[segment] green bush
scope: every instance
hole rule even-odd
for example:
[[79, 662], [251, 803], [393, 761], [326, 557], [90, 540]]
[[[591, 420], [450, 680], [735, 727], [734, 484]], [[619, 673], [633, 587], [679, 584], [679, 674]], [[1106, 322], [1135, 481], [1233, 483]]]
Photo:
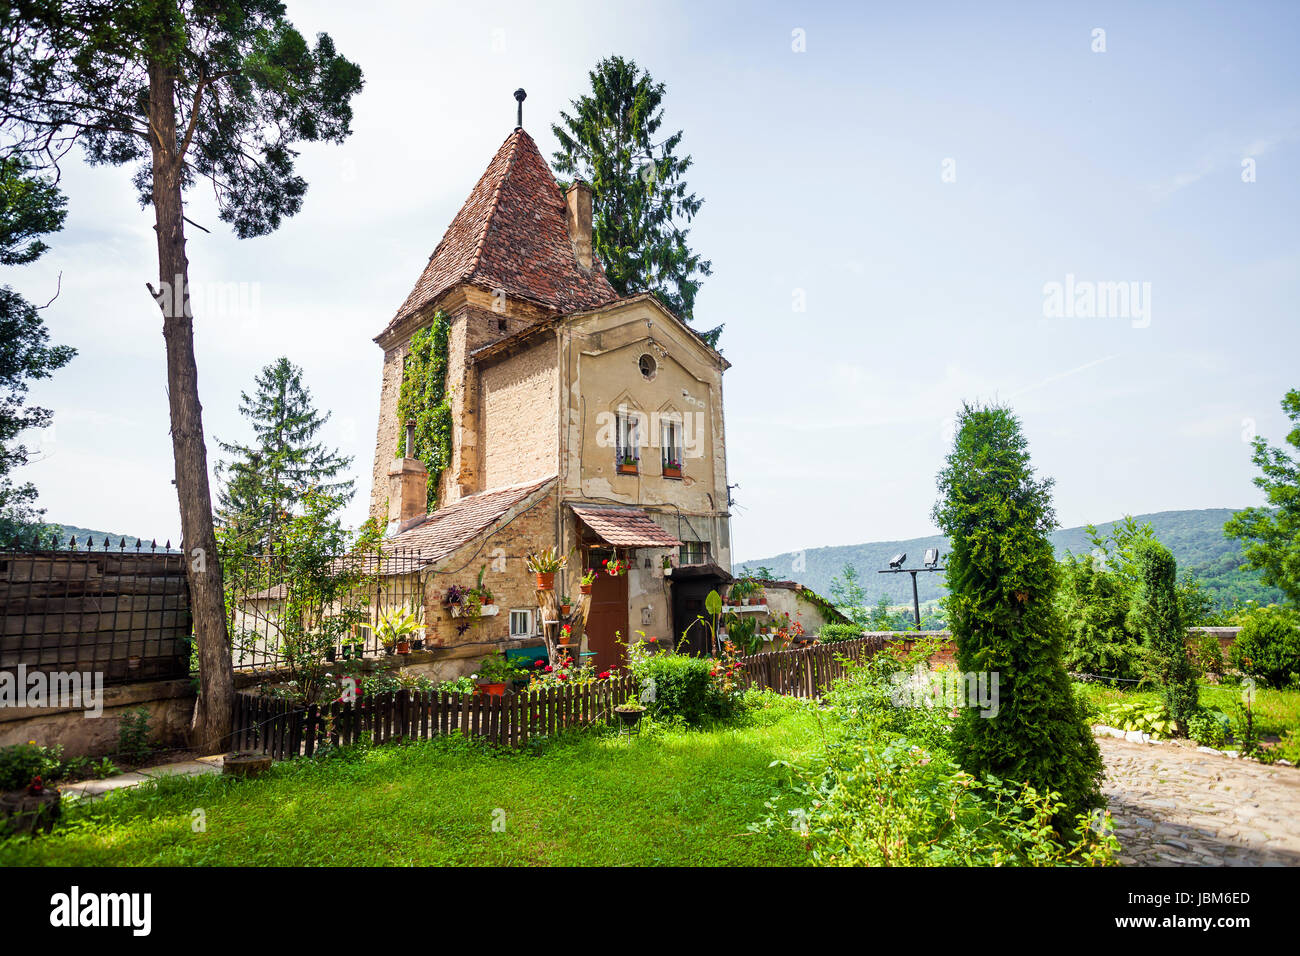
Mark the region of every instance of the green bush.
[[793, 825], [807, 840], [815, 862], [824, 865], [919, 866], [1047, 865], [1106, 865], [1119, 847], [1112, 835], [1091, 829], [1089, 816], [1069, 817], [1060, 796], [986, 777], [980, 780], [960, 768], [950, 755], [952, 718], [945, 707], [919, 706], [905, 691], [904, 682], [925, 678], [923, 650], [906, 653], [887, 651], [852, 666], [823, 699], [829, 731], [813, 758], [813, 772], [790, 767], [797, 807], [770, 802], [771, 814], [750, 829], [767, 833]]
[[679, 717], [688, 724], [698, 724], [710, 719], [723, 719], [733, 716], [736, 706], [735, 700], [723, 694], [714, 673], [717, 664], [713, 659], [693, 657], [683, 654], [662, 653], [649, 656], [639, 667], [637, 676], [644, 689], [648, 680], [654, 681], [654, 700], [647, 705], [651, 715], [658, 719]]
[[822, 626], [817, 635], [817, 639], [824, 643], [838, 642], [857, 639], [862, 636], [863, 629], [855, 624], [828, 623]]
[[1220, 680], [1224, 673], [1224, 660], [1220, 643], [1218, 639], [1214, 634], [1207, 632], [1201, 632], [1195, 637], [1189, 650], [1196, 673], [1201, 677], [1213, 677]]
[[1218, 749], [1226, 742], [1231, 724], [1227, 715], [1216, 709], [1202, 709], [1190, 718], [1188, 724], [1189, 736], [1201, 745]]
[[1272, 606], [1252, 611], [1246, 618], [1241, 630], [1230, 651], [1232, 665], [1243, 673], [1271, 687], [1284, 688], [1300, 683], [1300, 630], [1297, 626], [1293, 614], [1285, 609]]
[[[1013, 786], [989, 776], [979, 782], [950, 759], [899, 738], [883, 746], [869, 746], [858, 751], [853, 759], [830, 767], [820, 779], [796, 788], [806, 805], [788, 813], [795, 827], [804, 833], [812, 849], [813, 861], [821, 865], [856, 866], [1052, 866], [1109, 865], [1119, 845], [1106, 829], [1100, 834], [1091, 829], [1088, 815], [1078, 815], [1068, 836], [1060, 836], [1051, 823], [1067, 810], [1056, 793], [1040, 794], [1030, 786]], [[786, 823], [772, 815], [755, 829], [772, 829]]]
[[0, 748], [0, 791], [18, 790], [27, 787], [35, 777], [41, 776], [44, 782], [50, 782], [57, 776], [61, 761], [61, 748], [48, 748], [33, 744], [20, 744]]

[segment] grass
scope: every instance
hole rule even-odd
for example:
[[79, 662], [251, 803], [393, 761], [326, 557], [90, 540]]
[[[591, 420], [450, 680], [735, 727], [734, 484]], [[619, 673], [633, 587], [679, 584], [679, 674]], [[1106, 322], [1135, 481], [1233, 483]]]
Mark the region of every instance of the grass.
[[[1258, 687], [1253, 706], [1256, 732], [1265, 737], [1277, 737], [1289, 730], [1300, 732], [1300, 690], [1281, 690]], [[1103, 684], [1076, 682], [1092, 709], [1092, 719], [1098, 719], [1113, 704], [1138, 700], [1158, 702], [1162, 699], [1160, 689], [1129, 690]], [[1199, 685], [1199, 703], [1206, 708], [1218, 708], [1233, 718], [1235, 727], [1242, 698], [1242, 688], [1238, 685], [1203, 685]]]
[[[807, 852], [793, 833], [751, 835], [746, 826], [760, 818], [777, 780], [772, 760], [797, 760], [817, 745], [816, 717], [805, 703], [771, 697], [741, 725], [692, 730], [659, 727], [637, 738], [592, 733], [568, 735], [533, 753], [494, 751], [456, 737], [350, 752], [331, 758], [280, 763], [264, 778], [242, 781], [219, 776], [167, 779], [114, 793], [95, 804], [65, 806], [63, 819], [53, 836], [0, 841], [0, 865], [307, 865], [799, 865], [807, 862]], [[206, 829], [195, 833], [196, 811], [201, 811]], [[504, 832], [493, 832], [494, 812], [504, 823]]]

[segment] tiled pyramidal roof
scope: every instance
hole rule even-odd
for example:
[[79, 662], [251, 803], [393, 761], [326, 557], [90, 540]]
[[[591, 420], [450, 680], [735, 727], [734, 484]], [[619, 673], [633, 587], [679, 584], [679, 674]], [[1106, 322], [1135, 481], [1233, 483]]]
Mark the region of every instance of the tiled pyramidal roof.
[[562, 313], [598, 306], [618, 297], [598, 265], [585, 275], [577, 266], [566, 224], [566, 203], [557, 183], [531, 136], [518, 127], [507, 137], [446, 232], [390, 326], [462, 282], [508, 293]]

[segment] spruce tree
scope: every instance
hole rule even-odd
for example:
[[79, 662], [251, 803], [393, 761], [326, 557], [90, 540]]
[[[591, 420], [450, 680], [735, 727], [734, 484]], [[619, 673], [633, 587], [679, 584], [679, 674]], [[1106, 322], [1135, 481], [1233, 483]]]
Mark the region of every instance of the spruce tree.
[[1143, 540], [1136, 546], [1135, 559], [1138, 581], [1131, 614], [1131, 626], [1142, 640], [1161, 686], [1166, 704], [1180, 731], [1185, 733], [1188, 721], [1198, 708], [1198, 692], [1195, 672], [1186, 647], [1186, 623], [1177, 588], [1175, 559], [1167, 547], [1155, 540]]
[[240, 535], [247, 544], [265, 547], [278, 541], [297, 503], [310, 488], [342, 505], [354, 495], [354, 480], [338, 478], [350, 467], [353, 459], [315, 440], [331, 414], [320, 414], [313, 405], [310, 390], [302, 383], [302, 370], [283, 357], [265, 367], [255, 379], [255, 393], [241, 392], [240, 413], [252, 422], [255, 439], [252, 444], [217, 442], [231, 460], [218, 466], [218, 479], [226, 479], [219, 493], [218, 518], [223, 527]]
[[[650, 290], [682, 320], [690, 323], [701, 278], [711, 274], [711, 264], [689, 248], [687, 226], [704, 202], [688, 191], [683, 178], [692, 163], [691, 157], [674, 155], [684, 135], [681, 130], [660, 137], [665, 87], [631, 61], [616, 55], [602, 60], [589, 74], [592, 92], [572, 101], [573, 114], [561, 111], [561, 122], [551, 127], [561, 147], [553, 156], [558, 174], [577, 177], [591, 186], [593, 193], [593, 247], [613, 288], [622, 296]], [[715, 346], [722, 326], [701, 334]]]
[[1059, 792], [1070, 815], [1101, 805], [1099, 789], [1102, 767], [1099, 749], [1077, 704], [1062, 660], [1064, 631], [1054, 600], [1058, 570], [1049, 535], [1056, 525], [1051, 499], [1052, 480], [1035, 477], [1019, 422], [1007, 408], [964, 406], [954, 444], [938, 477], [940, 496], [932, 517], [952, 542], [946, 566], [950, 626], [957, 644], [957, 660], [961, 672], [998, 673], [998, 711], [990, 718], [970, 706], [959, 711], [953, 738], [962, 768], [978, 776], [989, 775]]

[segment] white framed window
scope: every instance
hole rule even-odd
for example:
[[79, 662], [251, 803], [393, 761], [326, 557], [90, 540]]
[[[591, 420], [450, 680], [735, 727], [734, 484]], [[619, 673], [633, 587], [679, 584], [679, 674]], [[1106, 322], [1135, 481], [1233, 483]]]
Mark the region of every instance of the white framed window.
[[534, 635], [533, 620], [533, 609], [511, 609], [509, 619], [510, 637], [517, 638], [530, 637]]
[[673, 419], [662, 419], [661, 424], [661, 443], [662, 463], [665, 467], [682, 468], [684, 456], [682, 438], [683, 438], [682, 423]]
[[639, 442], [638, 413], [622, 408], [617, 414], [616, 447], [616, 462], [621, 463], [639, 460]]

